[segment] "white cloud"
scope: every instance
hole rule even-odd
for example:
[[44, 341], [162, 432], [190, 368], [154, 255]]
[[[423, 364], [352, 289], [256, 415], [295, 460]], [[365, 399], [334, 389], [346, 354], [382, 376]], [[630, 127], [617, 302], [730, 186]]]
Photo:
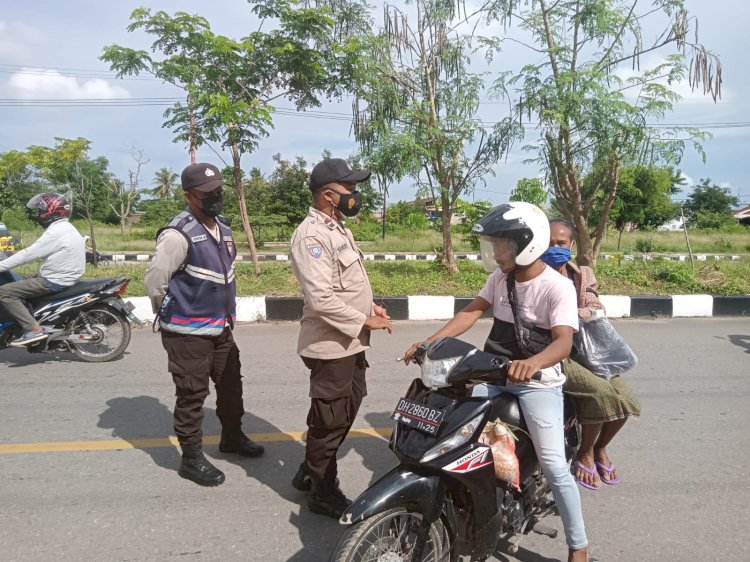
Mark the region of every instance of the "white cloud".
[[28, 57], [32, 51], [31, 45], [45, 41], [42, 33], [36, 29], [23, 23], [15, 21], [11, 22], [0, 20], [0, 59], [7, 60], [13, 60], [22, 57]]
[[64, 99], [68, 100], [83, 99], [126, 99], [130, 97], [129, 92], [122, 87], [111, 85], [105, 80], [97, 78], [84, 81], [74, 77], [62, 75], [59, 71], [34, 68], [25, 68], [10, 77], [9, 86], [13, 94], [23, 99]]
[[685, 182], [685, 188], [689, 188], [696, 184], [693, 178], [685, 173], [684, 171], [681, 171], [680, 176]]

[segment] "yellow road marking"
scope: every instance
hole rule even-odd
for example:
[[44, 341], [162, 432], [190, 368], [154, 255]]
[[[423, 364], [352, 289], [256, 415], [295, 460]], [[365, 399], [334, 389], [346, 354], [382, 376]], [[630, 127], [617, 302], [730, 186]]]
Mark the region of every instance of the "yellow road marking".
[[[178, 445], [177, 439], [172, 436], [167, 438], [133, 439], [129, 440], [117, 439], [90, 441], [47, 442], [7, 444], [0, 444], [0, 455], [26, 453], [74, 452], [115, 450], [128, 449], [144, 449], [164, 447], [173, 447]], [[301, 442], [305, 440], [306, 432], [276, 432], [272, 433], [253, 433], [247, 435], [256, 442], [273, 442], [290, 441]], [[346, 438], [383, 437], [389, 437], [393, 428], [366, 428], [351, 430]], [[204, 445], [217, 445], [221, 439], [219, 435], [204, 436]]]

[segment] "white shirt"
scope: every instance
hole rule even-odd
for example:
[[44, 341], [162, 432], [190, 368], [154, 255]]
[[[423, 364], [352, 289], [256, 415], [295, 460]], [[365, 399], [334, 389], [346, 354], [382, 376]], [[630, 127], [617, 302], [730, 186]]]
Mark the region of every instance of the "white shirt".
[[54, 222], [46, 228], [41, 237], [30, 246], [1, 261], [0, 262], [0, 272], [9, 270], [19, 265], [39, 259], [45, 260], [39, 270], [39, 275], [54, 284], [65, 287], [70, 286], [77, 282], [85, 271], [85, 244], [83, 238], [73, 225], [66, 218]]
[[[550, 330], [555, 326], [569, 326], [578, 331], [578, 312], [575, 288], [570, 281], [547, 265], [542, 273], [529, 281], [515, 283], [517, 298], [516, 306], [519, 317], [527, 323], [536, 327]], [[492, 305], [494, 317], [512, 324], [514, 320], [507, 294], [506, 274], [498, 269], [489, 276], [485, 285], [478, 295]], [[526, 384], [531, 387], [553, 387], [562, 385], [566, 381], [559, 364], [542, 369], [542, 381], [530, 381]]]

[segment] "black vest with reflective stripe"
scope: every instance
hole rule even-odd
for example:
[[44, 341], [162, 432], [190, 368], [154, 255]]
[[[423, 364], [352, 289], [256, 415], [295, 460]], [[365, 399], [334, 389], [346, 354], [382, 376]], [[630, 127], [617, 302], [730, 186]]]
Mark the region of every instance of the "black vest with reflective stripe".
[[236, 287], [234, 275], [234, 261], [236, 257], [236, 249], [227, 218], [217, 217], [216, 222], [220, 232], [219, 242], [214, 237], [196, 217], [186, 210], [179, 214], [165, 227], [158, 232], [157, 236], [167, 229], [175, 229], [182, 233], [188, 242], [188, 254], [185, 264], [171, 277], [166, 294], [158, 313], [161, 328], [168, 331], [189, 334], [214, 336], [220, 334], [228, 324], [232, 328], [236, 317]]

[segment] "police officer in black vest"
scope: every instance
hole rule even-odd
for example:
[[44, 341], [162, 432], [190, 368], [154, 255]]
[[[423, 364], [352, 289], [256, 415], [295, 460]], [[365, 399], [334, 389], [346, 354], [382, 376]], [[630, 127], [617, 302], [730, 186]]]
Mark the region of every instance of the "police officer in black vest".
[[168, 366], [176, 387], [176, 400], [174, 413], [174, 428], [182, 450], [182, 461], [178, 472], [180, 476], [204, 486], [215, 486], [224, 482], [226, 476], [205, 458], [202, 451], [203, 402], [209, 393], [209, 380], [213, 380], [217, 397], [217, 413], [222, 425], [220, 451], [254, 457], [262, 455], [265, 449], [251, 440], [241, 430], [241, 419], [244, 413], [239, 353], [232, 334], [236, 316], [234, 265], [236, 250], [228, 218], [221, 217], [223, 180], [217, 166], [201, 163], [188, 166], [182, 172], [181, 181], [188, 207], [158, 232], [155, 255], [145, 276], [146, 289], [156, 315], [155, 326], [160, 329], [163, 344], [168, 356]]

